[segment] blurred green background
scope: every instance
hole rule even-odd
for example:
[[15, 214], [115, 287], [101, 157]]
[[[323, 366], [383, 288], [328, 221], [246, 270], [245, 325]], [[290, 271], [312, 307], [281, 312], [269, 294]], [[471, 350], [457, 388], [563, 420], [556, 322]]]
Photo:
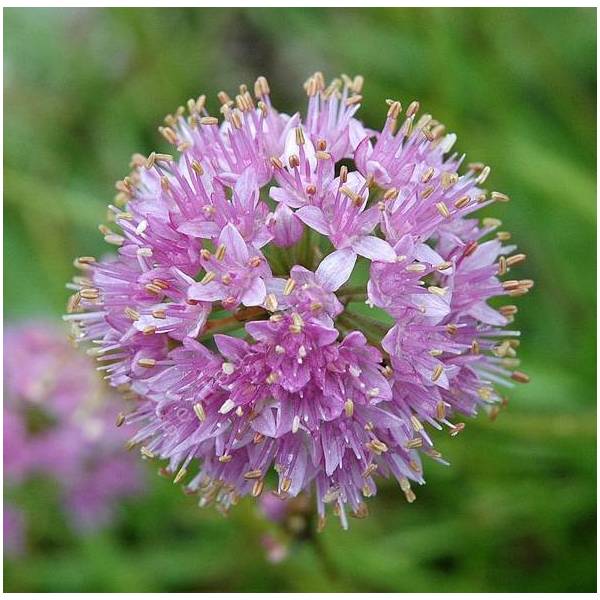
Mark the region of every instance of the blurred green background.
[[73, 256], [100, 254], [106, 247], [96, 229], [134, 150], [145, 154], [164, 146], [156, 130], [164, 115], [198, 93], [207, 93], [215, 109], [217, 92], [266, 74], [277, 106], [290, 113], [304, 105], [303, 80], [316, 69], [330, 78], [342, 72], [366, 76], [362, 119], [375, 128], [385, 117], [384, 98], [420, 99], [422, 107], [459, 134], [458, 149], [493, 167], [490, 188], [508, 192], [514, 201], [493, 210], [529, 258], [519, 274], [536, 279], [535, 291], [522, 299], [517, 323], [523, 331], [522, 359], [533, 382], [512, 392], [510, 405], [493, 424], [483, 416], [457, 438], [438, 438], [439, 447], [453, 466], [426, 465], [427, 486], [417, 490], [418, 501], [408, 506], [396, 485], [384, 485], [370, 504], [371, 518], [353, 522], [345, 533], [332, 520], [320, 539], [333, 567], [326, 570], [314, 547], [302, 543], [283, 564], [269, 565], [257, 543], [264, 529], [251, 502], [243, 502], [226, 520], [211, 509], [200, 510], [168, 481], [155, 476], [149, 496], [125, 506], [120, 519], [106, 531], [83, 539], [69, 538], [45, 512], [44, 497], [26, 500], [40, 523], [30, 556], [5, 563], [5, 590], [30, 591], [593, 591], [596, 586], [595, 236], [596, 216], [596, 11], [588, 9], [4, 9], [4, 318], [14, 320], [42, 314], [58, 319], [65, 306]]

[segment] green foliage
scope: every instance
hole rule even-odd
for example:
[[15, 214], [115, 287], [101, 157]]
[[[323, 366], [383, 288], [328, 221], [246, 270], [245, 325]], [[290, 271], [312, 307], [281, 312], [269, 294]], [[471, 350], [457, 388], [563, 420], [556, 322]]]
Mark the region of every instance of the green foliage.
[[187, 98], [205, 91], [216, 109], [216, 92], [263, 74], [269, 78], [277, 104], [292, 112], [305, 100], [301, 84], [312, 71], [362, 73], [366, 78], [363, 118], [374, 127], [386, 116], [383, 98], [414, 99], [459, 135], [459, 150], [494, 167], [490, 185], [511, 195], [513, 202], [493, 210], [529, 258], [518, 274], [536, 279], [536, 289], [521, 301], [518, 323], [523, 332], [522, 357], [533, 382], [512, 394], [510, 407], [493, 423], [483, 419], [470, 423], [458, 439], [441, 439], [440, 448], [453, 467], [426, 464], [427, 483], [412, 506], [405, 503], [397, 487], [385, 484], [370, 504], [371, 518], [353, 522], [348, 533], [331, 522], [320, 539], [336, 571], [326, 571], [311, 545], [300, 545], [289, 560], [278, 566], [267, 564], [257, 543], [263, 530], [252, 503], [245, 501], [226, 519], [175, 492], [171, 483], [154, 476], [148, 497], [126, 504], [117, 523], [107, 531], [81, 539], [66, 533], [43, 486], [33, 487], [23, 505], [36, 519], [29, 557], [5, 563], [6, 590], [27, 591], [592, 591], [595, 587], [595, 261], [596, 17], [594, 9], [19, 9], [5, 9], [5, 206], [5, 314], [11, 320], [46, 314], [58, 319], [64, 307], [73, 256], [104, 253], [105, 247], [96, 229], [113, 194], [112, 182], [126, 173], [130, 154], [165, 148], [154, 127]]

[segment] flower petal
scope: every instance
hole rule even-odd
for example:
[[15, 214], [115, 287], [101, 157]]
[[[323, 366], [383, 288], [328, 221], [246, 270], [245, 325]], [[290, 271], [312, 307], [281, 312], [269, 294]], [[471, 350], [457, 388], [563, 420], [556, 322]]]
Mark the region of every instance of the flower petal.
[[385, 262], [395, 262], [396, 258], [396, 254], [389, 243], [381, 239], [374, 236], [362, 236], [352, 243], [352, 247], [356, 253], [371, 260]]
[[223, 228], [219, 237], [219, 244], [223, 244], [225, 247], [227, 252], [236, 260], [241, 263], [245, 263], [249, 257], [248, 249], [246, 243], [236, 227], [233, 224], [229, 223]]
[[214, 341], [219, 351], [225, 358], [236, 361], [241, 360], [245, 355], [250, 345], [242, 339], [221, 334], [214, 334]]
[[204, 238], [211, 238], [217, 236], [219, 233], [219, 227], [214, 221], [206, 221], [202, 219], [191, 219], [183, 223], [177, 228], [178, 232], [195, 237]]
[[244, 170], [235, 183], [234, 193], [242, 206], [248, 210], [252, 209], [258, 196], [258, 187], [255, 172], [253, 168], [249, 167]]
[[333, 252], [323, 259], [320, 264], [315, 273], [317, 279], [325, 290], [333, 292], [337, 290], [349, 279], [356, 262], [357, 254], [352, 248], [344, 248]]
[[307, 225], [323, 235], [330, 235], [330, 227], [324, 214], [320, 209], [314, 206], [305, 206], [297, 211], [295, 214], [300, 219]]
[[295, 244], [302, 236], [304, 229], [304, 225], [301, 221], [286, 204], [280, 203], [277, 207], [275, 211], [269, 228], [273, 236], [273, 240], [275, 244], [281, 247], [289, 247]]
[[223, 285], [217, 281], [213, 281], [206, 284], [196, 283], [191, 285], [188, 289], [187, 295], [189, 300], [194, 300], [213, 301], [222, 299], [227, 295]]
[[266, 295], [266, 287], [264, 281], [259, 277], [255, 277], [251, 283], [250, 287], [245, 290], [241, 298], [241, 302], [247, 306], [256, 306], [260, 305], [264, 302]]

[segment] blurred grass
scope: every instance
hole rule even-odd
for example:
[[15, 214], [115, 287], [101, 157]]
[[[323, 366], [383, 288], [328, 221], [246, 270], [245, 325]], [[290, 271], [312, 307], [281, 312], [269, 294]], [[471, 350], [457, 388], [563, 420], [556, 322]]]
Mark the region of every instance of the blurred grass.
[[[440, 450], [452, 461], [452, 468], [426, 464], [427, 483], [414, 505], [406, 505], [395, 486], [385, 486], [370, 503], [372, 516], [344, 533], [332, 521], [322, 540], [341, 576], [332, 581], [309, 546], [301, 547], [286, 564], [268, 565], [257, 548], [259, 532], [251, 503], [244, 503], [226, 520], [209, 510], [202, 511], [158, 477], [150, 497], [125, 507], [123, 517], [111, 530], [83, 540], [66, 538], [58, 523], [27, 559], [5, 564], [5, 589], [29, 591], [593, 591], [596, 586], [595, 290], [596, 164], [596, 12], [588, 9], [5, 9], [4, 64], [5, 121], [4, 138], [4, 317], [20, 320], [39, 313], [58, 317], [63, 310], [73, 257], [107, 251], [96, 229], [113, 194], [112, 182], [126, 173], [130, 155], [163, 147], [155, 130], [164, 115], [195, 94], [207, 92], [215, 109], [217, 91], [267, 75], [278, 107], [291, 112], [305, 102], [301, 82], [317, 68], [331, 78], [340, 72], [362, 73], [366, 79], [363, 120], [377, 127], [385, 116], [384, 98], [414, 99], [459, 135], [458, 149], [493, 166], [490, 186], [511, 194], [512, 203], [494, 209], [529, 260], [518, 274], [536, 279], [536, 290], [521, 301], [518, 323], [523, 332], [522, 356], [533, 383], [512, 393], [510, 408], [494, 423], [477, 420], [457, 440], [440, 440]], [[29, 500], [31, 513], [46, 514], [45, 498], [34, 492]]]

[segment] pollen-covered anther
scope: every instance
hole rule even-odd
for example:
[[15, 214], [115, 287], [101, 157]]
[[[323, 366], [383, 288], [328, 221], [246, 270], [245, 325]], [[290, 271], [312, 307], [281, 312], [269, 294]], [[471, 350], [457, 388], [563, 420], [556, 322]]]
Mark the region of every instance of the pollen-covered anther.
[[470, 196], [466, 195], [465, 195], [460, 198], [454, 202], [454, 204], [455, 208], [460, 209], [464, 208], [470, 204], [471, 200]]
[[282, 169], [284, 168], [284, 164], [282, 162], [278, 157], [272, 156], [269, 160], [272, 166], [278, 169]]
[[261, 469], [253, 469], [248, 471], [243, 475], [244, 479], [249, 480], [260, 479], [263, 475], [263, 474]]
[[279, 376], [277, 372], [273, 371], [267, 376], [266, 381], [267, 384], [272, 384], [276, 383], [279, 379]]
[[344, 404], [344, 410], [346, 417], [350, 418], [353, 416], [354, 410], [354, 403], [351, 399], [347, 399]]
[[451, 437], [455, 437], [465, 429], [465, 423], [461, 422], [455, 424], [451, 426], [449, 431]]
[[355, 204], [362, 203], [363, 199], [361, 196], [349, 188], [345, 186], [341, 186], [339, 192], [351, 199]]
[[156, 162], [161, 162], [170, 163], [174, 160], [172, 155], [171, 154], [161, 153], [155, 153], [155, 158]]
[[432, 382], [437, 382], [440, 378], [444, 372], [444, 370], [443, 366], [439, 365], [437, 365], [433, 370], [431, 378]]
[[446, 332], [450, 335], [456, 335], [456, 334], [458, 331], [458, 327], [456, 324], [452, 323], [446, 325]]
[[160, 134], [172, 145], [177, 145], [178, 141], [178, 137], [175, 131], [170, 127], [159, 127], [158, 129]]
[[389, 99], [385, 101], [388, 104], [389, 108], [386, 116], [390, 119], [396, 120], [398, 117], [402, 110], [401, 102]]
[[229, 106], [233, 105], [233, 102], [228, 94], [224, 91], [219, 91], [217, 94], [217, 98], [222, 106], [223, 105]]
[[420, 104], [419, 102], [415, 100], [410, 103], [407, 108], [406, 113], [405, 113], [408, 118], [412, 117], [418, 112], [420, 108]]
[[435, 206], [440, 215], [445, 218], [449, 218], [450, 216], [450, 212], [447, 206], [444, 202], [437, 202]]
[[524, 262], [525, 262], [526, 258], [526, 254], [520, 253], [519, 253], [506, 258], [506, 263], [508, 267], [510, 267], [515, 266]]
[[397, 198], [399, 194], [399, 191], [394, 187], [387, 189], [383, 195], [384, 202], [385, 201], [393, 200]]
[[199, 121], [200, 125], [209, 126], [213, 125], [218, 125], [219, 121], [218, 118], [210, 116], [204, 116], [206, 117], [201, 117]]
[[235, 371], [235, 367], [233, 363], [229, 362], [223, 362], [221, 366], [222, 372], [227, 375], [231, 375]]
[[199, 402], [198, 402], [193, 405], [193, 409], [195, 414], [197, 418], [200, 422], [204, 422], [206, 418], [206, 414], [203, 405]]
[[518, 313], [518, 307], [515, 305], [506, 305], [504, 306], [503, 306], [498, 309], [501, 314], [506, 317], [513, 316]]
[[507, 261], [505, 256], [500, 256], [498, 260], [498, 275], [501, 276], [505, 275], [507, 272]]
[[264, 305], [266, 309], [270, 312], [273, 312], [277, 310], [278, 306], [278, 302], [277, 297], [272, 293], [268, 293], [265, 299]]
[[481, 170], [475, 182], [479, 185], [485, 182], [489, 175], [491, 171], [490, 167], [488, 166], [484, 166]]
[[183, 480], [187, 473], [187, 469], [183, 466], [177, 473], [174, 479], [173, 478], [173, 483], [176, 484]]
[[98, 289], [94, 288], [83, 288], [85, 289], [81, 289], [79, 293], [81, 298], [87, 300], [95, 300], [99, 298], [100, 297], [100, 293]]
[[503, 193], [495, 191], [494, 190], [491, 194], [491, 198], [493, 201], [502, 202], [506, 202], [510, 201], [510, 197], [507, 195]]
[[213, 281], [216, 277], [216, 273], [212, 271], [207, 271], [204, 276], [201, 280], [200, 283], [201, 285], [205, 285]]
[[144, 446], [143, 445], [140, 449], [140, 451], [141, 455], [146, 458], [151, 459], [155, 458], [155, 454], [149, 450], [149, 449]]
[[511, 375], [511, 379], [519, 383], [529, 383], [530, 379], [528, 375], [520, 371], [514, 371]]
[[409, 272], [420, 273], [426, 271], [427, 269], [426, 265], [425, 265], [421, 263], [413, 263], [406, 265], [405, 270]]
[[137, 363], [140, 367], [147, 368], [152, 368], [156, 366], [157, 362], [155, 359], [151, 358], [142, 358], [137, 361]]
[[286, 283], [283, 290], [283, 294], [284, 296], [288, 296], [292, 293], [296, 286], [296, 282], [294, 279], [290, 278], [286, 281]]
[[257, 497], [260, 496], [263, 490], [264, 486], [264, 479], [259, 479], [257, 480], [256, 480], [252, 488], [252, 489], [251, 493], [253, 497]]
[[447, 293], [447, 288], [443, 287], [434, 286], [430, 286], [427, 288], [428, 292], [440, 297], [444, 297]]
[[376, 438], [366, 444], [367, 447], [376, 454], [379, 455], [388, 451], [389, 450], [388, 445]]
[[423, 430], [423, 426], [421, 422], [414, 414], [410, 416], [411, 425], [415, 432], [419, 432], [419, 431]]
[[421, 437], [416, 437], [409, 440], [405, 443], [405, 447], [408, 449], [415, 449], [423, 447], [423, 438]]
[[436, 418], [441, 421], [445, 420], [446, 416], [446, 405], [443, 401], [439, 401], [436, 405]]
[[252, 256], [248, 261], [248, 266], [253, 267], [251, 268], [256, 268], [260, 266], [262, 262], [262, 258], [259, 256]]
[[257, 98], [262, 98], [270, 94], [270, 88], [267, 79], [263, 76], [259, 76], [256, 80], [254, 86], [254, 93]]
[[301, 332], [304, 325], [304, 322], [301, 316], [297, 313], [292, 313], [292, 323], [289, 327], [289, 332], [297, 334]]

